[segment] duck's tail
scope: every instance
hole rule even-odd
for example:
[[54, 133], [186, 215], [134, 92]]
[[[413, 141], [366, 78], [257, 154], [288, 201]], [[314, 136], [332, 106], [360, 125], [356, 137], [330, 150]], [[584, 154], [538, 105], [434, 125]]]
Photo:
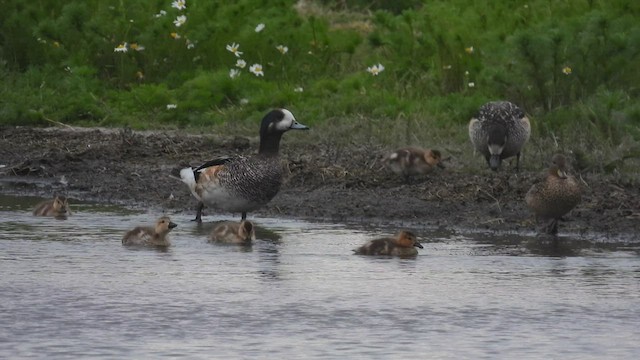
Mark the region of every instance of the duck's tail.
[[183, 168], [180, 172], [181, 181], [185, 183], [189, 188], [189, 189], [193, 191], [194, 190], [196, 186], [196, 182], [195, 175], [193, 169], [194, 168], [188, 167], [187, 168]]

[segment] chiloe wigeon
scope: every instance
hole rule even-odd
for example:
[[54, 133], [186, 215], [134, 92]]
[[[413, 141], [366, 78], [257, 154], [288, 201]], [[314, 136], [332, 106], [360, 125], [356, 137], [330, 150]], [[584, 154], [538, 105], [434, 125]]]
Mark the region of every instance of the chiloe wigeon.
[[496, 102], [490, 102], [481, 106], [478, 112], [469, 122], [469, 136], [475, 150], [483, 154], [489, 166], [492, 170], [497, 171], [501, 164], [502, 160], [511, 157], [516, 156], [516, 170], [518, 170], [521, 152], [524, 146], [530, 137], [531, 131], [530, 121], [523, 111], [516, 105], [507, 101], [498, 101]]
[[205, 206], [213, 207], [225, 211], [241, 214], [242, 221], [246, 219], [246, 214], [267, 204], [279, 191], [282, 181], [283, 171], [279, 156], [279, 148], [282, 135], [289, 130], [308, 130], [308, 126], [298, 123], [291, 112], [285, 109], [275, 109], [266, 114], [262, 120], [260, 130], [260, 142], [258, 154], [253, 156], [241, 156], [220, 158], [209, 161], [198, 167], [192, 168], [185, 168], [180, 171], [181, 179], [189, 188], [194, 197], [200, 201], [195, 221], [201, 222], [202, 211]]

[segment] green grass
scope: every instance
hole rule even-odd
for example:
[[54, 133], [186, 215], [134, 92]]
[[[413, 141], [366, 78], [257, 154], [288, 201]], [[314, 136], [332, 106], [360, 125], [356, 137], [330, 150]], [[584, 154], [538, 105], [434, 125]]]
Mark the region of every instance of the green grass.
[[[480, 105], [490, 100], [505, 99], [518, 103], [532, 118], [535, 143], [548, 143], [568, 152], [579, 146], [590, 157], [592, 147], [616, 153], [608, 158], [636, 157], [640, 139], [639, 64], [640, 42], [640, 3], [634, 0], [549, 2], [545, 0], [476, 2], [471, 0], [374, 2], [358, 1], [276, 1], [242, 0], [236, 2], [188, 0], [186, 10], [172, 9], [170, 0], [104, 2], [96, 0], [72, 2], [8, 0], [0, 17], [0, 124], [46, 126], [56, 122], [84, 126], [128, 126], [134, 128], [250, 128], [271, 107], [288, 107], [306, 124], [329, 130], [337, 122], [348, 140], [356, 139], [388, 145], [435, 143], [459, 145], [466, 141], [466, 123]], [[247, 68], [234, 67], [238, 58], [224, 48], [231, 43], [239, 43]], [[254, 62], [263, 65], [264, 77], [254, 76], [248, 69]], [[376, 77], [365, 69], [380, 62], [386, 69]], [[185, 24], [177, 28], [173, 22], [179, 14], [188, 17]], [[126, 42], [129, 50], [123, 54], [113, 49]], [[233, 79], [228, 75], [231, 68], [239, 69], [240, 76]], [[286, 45], [290, 51], [282, 55], [275, 46]], [[254, 31], [259, 22], [266, 25], [261, 32]], [[138, 52], [131, 47], [134, 43], [145, 48]], [[630, 150], [619, 148], [627, 143]]]

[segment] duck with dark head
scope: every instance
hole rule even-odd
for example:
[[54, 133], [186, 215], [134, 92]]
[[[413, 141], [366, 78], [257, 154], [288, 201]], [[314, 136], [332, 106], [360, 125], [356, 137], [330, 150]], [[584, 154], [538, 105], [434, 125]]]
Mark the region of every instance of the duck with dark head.
[[195, 168], [185, 168], [180, 171], [181, 179], [188, 187], [194, 197], [200, 201], [195, 221], [202, 222], [202, 211], [205, 206], [213, 207], [228, 212], [241, 213], [241, 219], [245, 220], [248, 212], [253, 211], [265, 205], [278, 193], [282, 183], [283, 172], [279, 156], [280, 142], [283, 134], [290, 130], [308, 130], [308, 127], [298, 122], [290, 111], [285, 109], [275, 109], [266, 114], [262, 120], [260, 128], [260, 142], [258, 154], [253, 156], [224, 157], [211, 160]]
[[498, 101], [484, 104], [472, 118], [469, 123], [469, 137], [476, 151], [484, 155], [487, 163], [492, 170], [497, 171], [500, 167], [503, 160], [511, 157], [516, 156], [516, 170], [519, 170], [519, 164], [522, 149], [530, 137], [531, 133], [531, 126], [528, 118], [522, 110], [516, 105], [507, 101]]

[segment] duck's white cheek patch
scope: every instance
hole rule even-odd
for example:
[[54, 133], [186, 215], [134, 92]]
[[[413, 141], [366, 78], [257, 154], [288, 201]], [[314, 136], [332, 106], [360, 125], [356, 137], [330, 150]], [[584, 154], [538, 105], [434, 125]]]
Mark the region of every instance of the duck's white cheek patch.
[[276, 130], [283, 132], [286, 131], [291, 128], [293, 121], [293, 120], [287, 117], [285, 117], [285, 118], [275, 124]]

